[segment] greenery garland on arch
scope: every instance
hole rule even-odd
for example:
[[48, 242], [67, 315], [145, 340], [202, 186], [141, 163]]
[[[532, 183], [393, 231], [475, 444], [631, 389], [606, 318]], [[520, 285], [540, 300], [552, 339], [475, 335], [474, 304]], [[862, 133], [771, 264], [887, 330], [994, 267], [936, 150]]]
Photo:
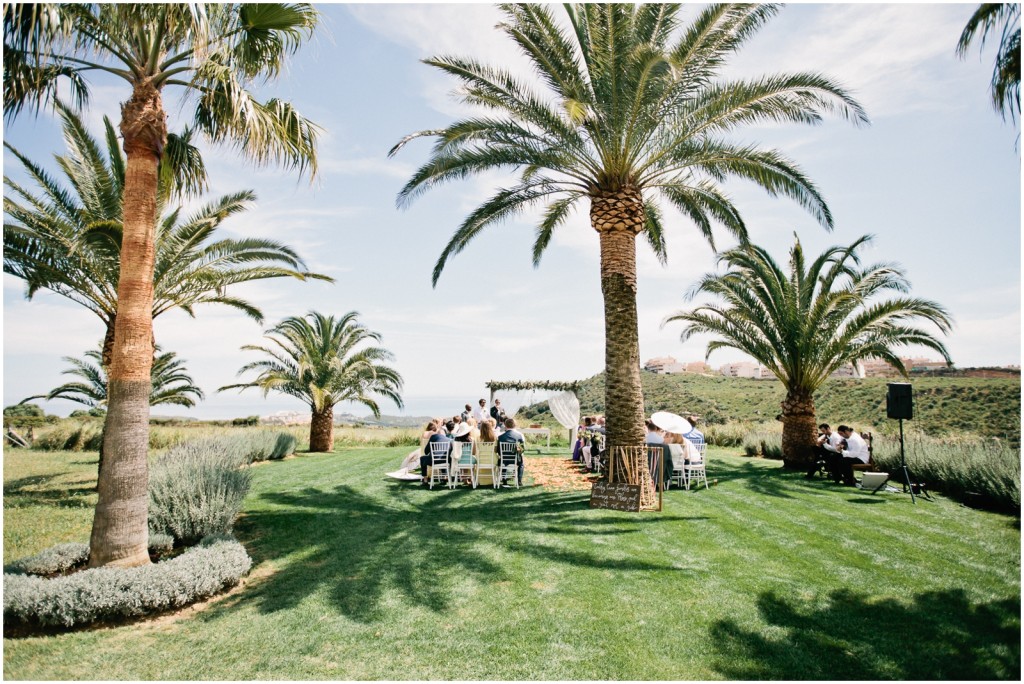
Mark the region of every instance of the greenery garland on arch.
[[486, 382], [485, 386], [493, 393], [497, 391], [506, 390], [524, 391], [531, 390], [568, 391], [577, 393], [581, 386], [581, 382], [577, 381], [566, 382], [548, 381], [493, 381]]

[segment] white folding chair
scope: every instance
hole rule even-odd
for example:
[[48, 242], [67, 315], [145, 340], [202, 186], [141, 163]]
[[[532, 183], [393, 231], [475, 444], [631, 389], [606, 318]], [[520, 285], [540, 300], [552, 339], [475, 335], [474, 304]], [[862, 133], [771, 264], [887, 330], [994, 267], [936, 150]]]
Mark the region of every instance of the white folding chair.
[[691, 482], [696, 478], [698, 486], [702, 479], [707, 490], [709, 488], [706, 475], [706, 460], [704, 456], [706, 446], [702, 441], [699, 445], [695, 445], [694, 449], [699, 455], [699, 461], [692, 458], [688, 464], [684, 464], [684, 478], [685, 488], [689, 491]]
[[499, 468], [497, 480], [499, 484], [499, 487], [503, 485], [506, 478], [511, 477], [517, 488], [519, 487], [517, 458], [519, 454], [518, 449], [519, 443], [508, 441], [499, 441]]
[[455, 466], [454, 481], [458, 482], [462, 474], [468, 473], [471, 486], [475, 489], [477, 486], [477, 478], [476, 459], [473, 454], [473, 442], [456, 442], [456, 444], [461, 446], [461, 451], [457, 453], [457, 461]]
[[673, 483], [680, 487], [685, 487], [685, 479], [683, 447], [678, 444], [669, 444], [669, 451], [672, 463], [665, 466], [671, 468], [670, 486]]
[[495, 450], [496, 442], [478, 442], [477, 447], [476, 482], [479, 484], [481, 480], [481, 475], [489, 472], [491, 479], [492, 488], [498, 488], [499, 484], [499, 479], [497, 473], [497, 455]]
[[429, 442], [431, 454], [431, 473], [429, 483], [429, 488], [432, 489], [435, 482], [442, 482], [453, 489], [449, 456], [452, 443], [443, 441]]

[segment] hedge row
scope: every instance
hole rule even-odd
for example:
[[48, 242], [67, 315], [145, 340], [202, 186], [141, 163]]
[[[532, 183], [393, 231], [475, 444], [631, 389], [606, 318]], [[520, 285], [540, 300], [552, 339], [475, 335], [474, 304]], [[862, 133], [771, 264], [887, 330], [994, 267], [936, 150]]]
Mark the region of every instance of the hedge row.
[[251, 568], [251, 560], [243, 546], [231, 536], [218, 536], [207, 538], [178, 557], [152, 565], [133, 568], [96, 568], [50, 579], [29, 575], [5, 573], [3, 587], [4, 621], [34, 625], [71, 627], [101, 620], [112, 620], [138, 617], [178, 608], [208, 597], [236, 584]]

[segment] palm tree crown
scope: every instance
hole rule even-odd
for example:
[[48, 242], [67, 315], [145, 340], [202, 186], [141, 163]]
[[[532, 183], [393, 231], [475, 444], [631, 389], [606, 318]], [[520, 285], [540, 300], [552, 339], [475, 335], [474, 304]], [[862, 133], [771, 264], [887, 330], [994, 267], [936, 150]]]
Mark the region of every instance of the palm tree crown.
[[[721, 348], [735, 348], [749, 355], [773, 373], [788, 391], [783, 408], [784, 434], [794, 414], [806, 418], [809, 410], [809, 434], [789, 437], [804, 444], [813, 439], [813, 394], [830, 375], [842, 365], [870, 358], [884, 359], [906, 376], [907, 371], [895, 350], [904, 345], [918, 345], [934, 349], [950, 364], [947, 348], [930, 332], [915, 325], [919, 321], [932, 324], [947, 335], [953, 324], [947, 311], [936, 302], [905, 296], [910, 286], [899, 266], [884, 263], [861, 267], [858, 250], [870, 242], [872, 236], [863, 236], [848, 246], [831, 246], [808, 264], [798, 239], [791, 250], [788, 271], [783, 270], [765, 249], [752, 244], [721, 253], [719, 261], [729, 267], [724, 274], [706, 274], [690, 292], [690, 299], [702, 293], [717, 296], [723, 303], [703, 305], [668, 316], [664, 322], [683, 322], [682, 342], [697, 334], [710, 333], [718, 337], [707, 344], [707, 355]], [[900, 296], [878, 299], [889, 292], [898, 292]]]
[[745, 239], [746, 226], [717, 183], [730, 175], [753, 181], [772, 194], [785, 194], [797, 200], [830, 228], [832, 216], [815, 186], [779, 152], [729, 143], [724, 136], [741, 126], [759, 122], [819, 123], [823, 112], [835, 112], [858, 123], [868, 121], [862, 109], [845, 91], [821, 74], [805, 73], [739, 81], [717, 81], [724, 60], [778, 11], [775, 5], [711, 5], [685, 30], [677, 17], [680, 5], [589, 4], [566, 6], [571, 30], [561, 28], [546, 5], [502, 5], [507, 20], [499, 26], [530, 59], [549, 92], [541, 96], [511, 74], [465, 58], [441, 56], [424, 61], [464, 81], [464, 101], [495, 113], [461, 120], [443, 129], [420, 131], [404, 138], [391, 151], [391, 155], [418, 136], [437, 139], [429, 161], [418, 169], [399, 194], [400, 206], [442, 182], [498, 168], [520, 169], [520, 182], [495, 194], [467, 217], [443, 251], [432, 274], [435, 284], [449, 258], [463, 249], [484, 227], [510, 217], [536, 203], [547, 205], [535, 239], [533, 257], [538, 263], [554, 232], [580, 200], [628, 188], [644, 193], [645, 222], [639, 228], [660, 257], [665, 258], [661, 214], [653, 200], [656, 194], [694, 221], [710, 242], [713, 221]]
[[[76, 376], [82, 380], [66, 383], [45, 394], [28, 397], [24, 401], [38, 398], [71, 400], [89, 407], [104, 407], [107, 402], [107, 381], [102, 362], [102, 349], [85, 351], [85, 360], [72, 357], [62, 357], [72, 367], [61, 372], [66, 375]], [[204, 394], [187, 373], [182, 359], [177, 359], [175, 351], [155, 355], [152, 367], [152, 390], [150, 394], [150, 405], [177, 405], [192, 408], [198, 400], [204, 399]]]
[[1000, 24], [999, 33], [1000, 39], [991, 82], [991, 94], [993, 106], [1000, 112], [1004, 120], [1008, 113], [1012, 121], [1020, 114], [1020, 78], [1021, 72], [1020, 43], [1021, 36], [1020, 23], [1020, 3], [988, 3], [979, 5], [964, 28], [957, 45], [957, 54], [964, 58], [973, 40], [980, 35], [980, 47], [983, 48], [989, 33], [996, 31]]
[[[235, 388], [261, 387], [265, 396], [273, 391], [300, 399], [310, 407], [314, 418], [311, 427], [311, 450], [317, 451], [332, 440], [329, 429], [333, 422], [333, 407], [340, 402], [349, 401], [363, 404], [379, 417], [380, 411], [376, 396], [388, 398], [401, 408], [402, 377], [395, 369], [385, 364], [394, 358], [389, 351], [372, 343], [380, 341], [381, 336], [357, 322], [358, 313], [353, 311], [338, 318], [311, 311], [306, 317], [288, 317], [266, 332], [266, 337], [274, 346], [246, 345], [243, 349], [261, 352], [270, 358], [248, 363], [240, 369], [239, 375], [258, 370], [257, 378], [250, 382], [222, 387], [219, 391]], [[318, 430], [327, 430], [327, 434], [317, 434]]]
[[[316, 142], [321, 129], [301, 116], [289, 103], [274, 99], [260, 103], [248, 88], [281, 72], [287, 55], [296, 51], [306, 36], [310, 36], [320, 17], [312, 5], [304, 3], [59, 4], [55, 3], [24, 4], [12, 3], [4, 5], [4, 117], [13, 118], [24, 109], [36, 111], [54, 101], [58, 82], [65, 80], [77, 106], [87, 103], [89, 95], [86, 73], [98, 70], [125, 80], [137, 95], [158, 93], [168, 86], [183, 88], [186, 99], [193, 100], [192, 124], [213, 142], [230, 144], [258, 163], [273, 162], [316, 172]], [[133, 112], [125, 111], [122, 126], [126, 148], [139, 142], [160, 154], [166, 133], [162, 115], [131, 122]]]
[[[4, 183], [10, 192], [4, 198], [4, 212], [10, 220], [4, 223], [4, 271], [25, 281], [27, 298], [45, 288], [88, 308], [103, 321], [106, 329], [104, 365], [108, 365], [115, 321], [123, 228], [123, 195], [125, 164], [112, 123], [104, 116], [104, 145], [91, 136], [78, 115], [58, 103], [68, 153], [56, 159], [67, 184], [63, 184], [8, 143], [4, 143], [40, 190], [35, 193], [5, 176]], [[192, 315], [198, 304], [219, 303], [236, 308], [262, 323], [262, 312], [252, 303], [229, 293], [229, 286], [258, 279], [287, 277], [333, 281], [329, 277], [308, 271], [302, 259], [287, 245], [266, 239], [215, 239], [218, 229], [231, 216], [246, 210], [257, 199], [250, 190], [219, 198], [186, 217], [180, 207], [167, 208], [174, 189], [188, 182], [200, 187], [206, 180], [197, 151], [190, 145], [191, 131], [179, 136], [171, 136], [161, 168], [178, 169], [161, 175], [158, 210], [163, 216], [156, 226], [153, 317], [178, 307]], [[188, 164], [175, 163], [168, 155], [180, 155]]]

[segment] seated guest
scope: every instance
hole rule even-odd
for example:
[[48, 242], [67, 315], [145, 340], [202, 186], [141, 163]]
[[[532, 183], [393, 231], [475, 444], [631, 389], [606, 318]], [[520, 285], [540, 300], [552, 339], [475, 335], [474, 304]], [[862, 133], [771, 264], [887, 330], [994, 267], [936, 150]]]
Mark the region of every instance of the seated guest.
[[497, 441], [497, 435], [495, 431], [493, 420], [487, 419], [480, 423], [478, 439], [476, 441], [484, 443], [491, 443]]
[[422, 450], [431, 436], [437, 432], [438, 423], [434, 420], [431, 420], [425, 427], [424, 431], [420, 437], [420, 450]]
[[[838, 433], [833, 431], [828, 423], [823, 423], [818, 426], [819, 433], [815, 447], [815, 453], [818, 459], [824, 460], [826, 470], [833, 479], [838, 479], [837, 475], [839, 471], [839, 461], [841, 460], [840, 449], [843, 439]], [[806, 479], [811, 479], [818, 470], [819, 466], [817, 459], [805, 475]]]
[[[504, 423], [506, 429], [502, 434], [498, 436], [496, 441], [500, 444], [510, 442], [518, 444], [516, 451], [516, 462], [518, 466], [517, 479], [519, 486], [522, 486], [523, 475], [524, 471], [523, 452], [525, 445], [525, 438], [519, 431], [515, 429], [516, 425], [514, 419], [508, 417]], [[500, 447], [495, 446], [499, 449], [500, 454]]]
[[645, 440], [645, 444], [664, 444], [665, 442], [663, 434], [652, 421], [648, 419], [645, 422], [646, 431]]
[[474, 442], [479, 441], [479, 436], [480, 432], [478, 422], [471, 416], [463, 422], [468, 425], [470, 429], [470, 439]]
[[455, 442], [460, 442], [467, 443], [472, 441], [471, 434], [473, 429], [466, 423], [460, 423], [455, 425], [451, 436]]
[[705, 436], [701, 431], [697, 429], [697, 425], [698, 417], [694, 415], [687, 416], [687, 420], [692, 426], [691, 430], [683, 435], [685, 437], [699, 447], [705, 443]]
[[[647, 432], [645, 436], [645, 444], [653, 446], [661, 446], [664, 454], [662, 476], [662, 480], [667, 483], [671, 477], [671, 473], [673, 469], [672, 456], [670, 448], [666, 441], [663, 433], [649, 418], [645, 423]], [[652, 464], [652, 471], [661, 464]]]
[[[425, 484], [429, 482], [427, 475], [427, 468], [430, 466], [432, 461], [430, 444], [438, 442], [443, 442], [448, 443], [447, 453], [450, 459], [453, 440], [445, 434], [438, 431], [431, 435], [424, 447], [424, 454], [420, 459], [422, 482]], [[454, 423], [449, 423], [444, 426], [450, 432], [454, 431]]]
[[870, 457], [867, 445], [863, 438], [851, 428], [842, 424], [837, 430], [844, 441], [839, 450], [842, 457], [838, 464], [838, 473], [834, 479], [838, 483], [840, 476], [844, 485], [853, 487], [856, 483], [853, 472], [853, 464], [858, 463], [868, 463]]

